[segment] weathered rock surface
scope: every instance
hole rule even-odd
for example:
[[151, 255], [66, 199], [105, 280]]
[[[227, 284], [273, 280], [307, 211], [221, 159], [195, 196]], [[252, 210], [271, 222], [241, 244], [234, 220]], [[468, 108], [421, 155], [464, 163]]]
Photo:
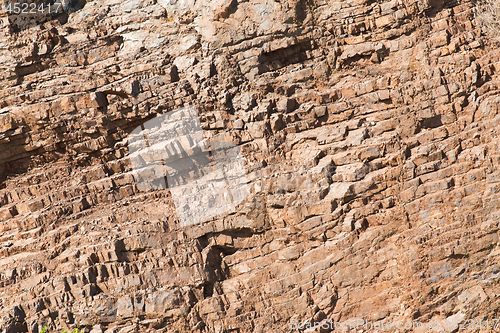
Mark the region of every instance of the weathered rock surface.
[[[0, 41], [0, 332], [38, 332], [45, 324], [51, 329], [80, 327], [88, 332], [291, 332], [290, 320], [318, 322], [325, 319], [340, 322], [359, 319], [428, 323], [437, 320], [500, 319], [499, 282], [500, 162], [499, 51], [474, 20], [474, 3], [466, 0], [335, 1], [311, 0], [271, 1], [216, 0], [208, 3], [191, 0], [127, 1], [82, 1], [63, 14], [29, 28], [3, 13]], [[252, 193], [235, 212], [198, 225], [183, 228], [178, 224], [169, 190], [140, 191], [135, 183], [128, 155], [127, 134], [154, 116], [189, 105], [196, 105], [205, 131], [242, 147]]]

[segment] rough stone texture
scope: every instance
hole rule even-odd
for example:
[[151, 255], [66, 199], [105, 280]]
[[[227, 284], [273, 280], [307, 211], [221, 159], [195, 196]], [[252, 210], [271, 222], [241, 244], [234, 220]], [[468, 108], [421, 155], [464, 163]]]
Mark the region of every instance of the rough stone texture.
[[[209, 3], [191, 0], [105, 0], [81, 2], [79, 8], [29, 29], [3, 14], [0, 43], [0, 332], [37, 332], [44, 324], [53, 329], [80, 327], [88, 332], [288, 332], [290, 320], [318, 322], [325, 319], [343, 322], [352, 319], [429, 322], [438, 319], [492, 319], [500, 317], [499, 284], [500, 159], [499, 52], [474, 21], [471, 1], [398, 0], [389, 1], [265, 0], [217, 0]], [[206, 132], [239, 145], [244, 153], [252, 193], [236, 212], [202, 224], [183, 228], [178, 225], [169, 190], [142, 192], [136, 187], [127, 155], [127, 134], [146, 120], [185, 105], [196, 105]]]

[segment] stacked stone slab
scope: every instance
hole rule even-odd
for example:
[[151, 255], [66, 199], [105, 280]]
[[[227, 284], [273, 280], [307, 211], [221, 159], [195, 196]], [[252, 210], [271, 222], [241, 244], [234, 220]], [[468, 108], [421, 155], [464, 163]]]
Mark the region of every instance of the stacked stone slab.
[[[349, 321], [421, 322], [428, 333], [428, 323], [448, 319], [478, 322], [500, 318], [498, 295], [500, 273], [498, 237], [500, 216], [499, 53], [493, 40], [474, 20], [474, 3], [465, 0], [449, 1], [217, 1], [212, 3], [188, 1], [105, 1], [94, 1], [30, 29], [17, 30], [3, 13], [0, 37], [0, 332], [39, 332], [45, 324], [52, 330], [79, 328], [87, 332], [290, 332], [294, 322]], [[134, 179], [126, 138], [135, 128], [159, 115], [195, 104], [206, 136], [238, 146], [245, 160], [250, 195], [232, 212], [192, 226], [180, 226], [169, 189], [141, 190]], [[474, 330], [487, 332], [484, 322]]]

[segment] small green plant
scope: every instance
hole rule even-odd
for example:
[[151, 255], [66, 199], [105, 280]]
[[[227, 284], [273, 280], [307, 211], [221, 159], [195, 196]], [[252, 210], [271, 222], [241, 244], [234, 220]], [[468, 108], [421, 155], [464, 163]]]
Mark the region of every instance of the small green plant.
[[[47, 333], [48, 331], [48, 327], [46, 326], [44, 326], [40, 332], [41, 333]], [[77, 329], [72, 330], [70, 333], [84, 333], [81, 331], [77, 328]], [[68, 333], [68, 331], [64, 330], [62, 330], [61, 333]]]

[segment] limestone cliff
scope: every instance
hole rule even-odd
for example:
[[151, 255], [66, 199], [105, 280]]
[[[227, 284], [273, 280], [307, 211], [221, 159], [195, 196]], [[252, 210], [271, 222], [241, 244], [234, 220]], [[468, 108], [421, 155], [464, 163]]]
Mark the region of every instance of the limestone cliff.
[[[210, 1], [182, 0], [66, 1], [62, 12], [30, 18], [3, 11], [0, 41], [0, 332], [10, 333], [79, 328], [89, 333], [134, 332], [290, 332], [295, 327], [289, 323], [330, 321], [341, 323], [351, 320], [424, 323], [423, 332], [454, 330], [426, 326], [437, 320], [469, 320], [476, 325], [472, 331], [489, 332], [500, 315], [499, 286], [500, 159], [499, 68], [500, 51], [474, 18], [475, 3], [467, 0], [220, 0]], [[169, 189], [141, 191], [134, 178], [126, 139], [135, 128], [159, 115], [195, 104], [205, 133], [238, 146], [243, 154], [251, 193], [236, 211], [185, 228], [179, 224]]]

